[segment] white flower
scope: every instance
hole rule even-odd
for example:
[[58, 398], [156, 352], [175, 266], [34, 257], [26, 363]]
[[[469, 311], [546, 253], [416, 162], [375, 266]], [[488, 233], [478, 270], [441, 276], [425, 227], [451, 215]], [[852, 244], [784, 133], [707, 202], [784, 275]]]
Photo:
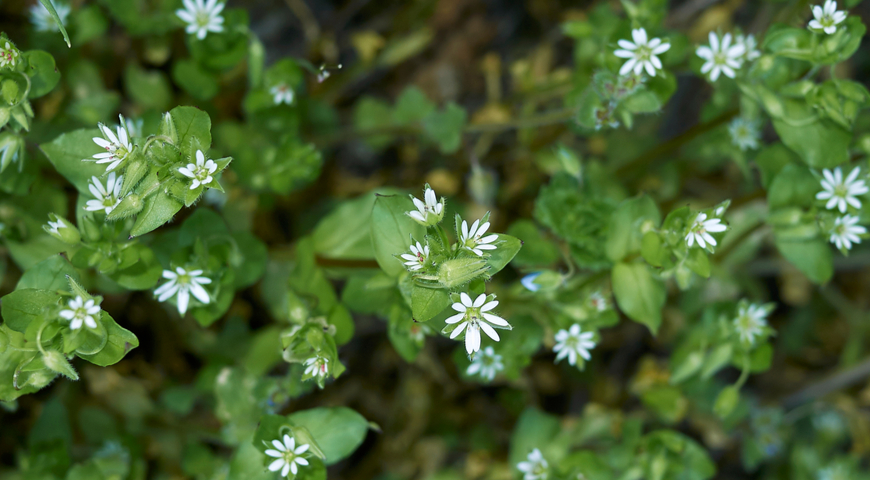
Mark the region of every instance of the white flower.
[[169, 280], [154, 291], [154, 295], [158, 296], [158, 301], [163, 302], [177, 294], [177, 305], [179, 313], [183, 316], [186, 312], [188, 307], [191, 293], [198, 300], [204, 304], [210, 303], [210, 298], [208, 292], [201, 286], [212, 283], [211, 279], [202, 275], [203, 270], [187, 270], [181, 267], [177, 267], [174, 272], [171, 270], [164, 270], [162, 276]]
[[280, 84], [275, 86], [270, 89], [270, 94], [273, 96], [274, 102], [277, 105], [284, 103], [288, 105], [292, 104], [294, 100], [294, 90], [288, 85], [284, 84]]
[[846, 11], [837, 11], [837, 2], [832, 0], [826, 0], [823, 7], [817, 5], [812, 8], [814, 19], [809, 22], [808, 27], [814, 30], [822, 30], [827, 34], [832, 34], [836, 32], [838, 24], [842, 23], [847, 17]]
[[18, 59], [19, 54], [18, 49], [12, 46], [10, 42], [6, 41], [4, 46], [0, 50], [0, 68], [8, 66], [13, 68], [16, 64]]
[[328, 373], [328, 359], [319, 355], [316, 355], [308, 359], [304, 362], [305, 367], [304, 375], [310, 375], [313, 377], [325, 378]]
[[866, 185], [864, 180], [856, 180], [860, 172], [860, 167], [855, 167], [844, 180], [840, 167], [836, 167], [833, 171], [826, 169], [822, 170], [824, 178], [821, 181], [823, 191], [817, 193], [816, 198], [820, 200], [828, 200], [826, 204], [826, 209], [831, 209], [838, 208], [841, 213], [845, 213], [847, 209], [847, 203], [857, 209], [861, 208], [861, 203], [855, 196], [863, 195], [870, 191]]
[[184, 8], [176, 11], [176, 15], [183, 21], [188, 24], [185, 30], [188, 34], [196, 34], [197, 39], [202, 40], [207, 36], [208, 32], [222, 32], [224, 29], [223, 25], [224, 19], [220, 14], [225, 7], [225, 3], [218, 3], [218, 0], [183, 0]]
[[539, 449], [536, 448], [528, 454], [527, 461], [524, 461], [517, 464], [517, 469], [524, 473], [523, 480], [543, 480], [547, 478], [549, 466]]
[[459, 313], [446, 319], [448, 326], [461, 322], [450, 334], [450, 338], [454, 339], [466, 330], [465, 341], [466, 350], [469, 355], [480, 350], [480, 330], [484, 331], [492, 340], [499, 341], [499, 337], [492, 325], [501, 328], [510, 329], [511, 327], [505, 319], [490, 313], [500, 302], [494, 300], [486, 303], [486, 294], [480, 294], [473, 302], [467, 293], [462, 292], [460, 296], [461, 303], [453, 303], [452, 308]]
[[542, 286], [534, 282], [543, 272], [535, 272], [524, 276], [521, 280], [521, 284], [528, 290], [533, 292], [537, 292]]
[[479, 256], [483, 256], [483, 250], [495, 250], [497, 247], [491, 243], [498, 239], [498, 235], [494, 234], [481, 238], [490, 226], [489, 222], [479, 225], [480, 220], [476, 220], [469, 229], [466, 221], [463, 220], [461, 226], [461, 234], [459, 242], [461, 248], [468, 250]]
[[700, 248], [706, 248], [707, 244], [714, 246], [718, 245], [716, 241], [709, 232], [715, 233], [724, 232], [728, 227], [720, 223], [722, 221], [718, 218], [714, 218], [707, 220], [707, 215], [703, 213], [699, 213], [694, 223], [690, 228], [685, 238], [690, 249], [696, 241]]
[[416, 246], [411, 244], [410, 249], [413, 254], [402, 254], [401, 258], [405, 260], [404, 264], [408, 270], [412, 272], [425, 268], [429, 256], [430, 250], [428, 245], [422, 246], [420, 242], [416, 242]]
[[734, 326], [739, 335], [740, 339], [745, 343], [754, 344], [755, 338], [763, 333], [763, 328], [767, 326], [766, 318], [768, 314], [766, 309], [762, 306], [757, 304], [749, 304], [740, 306], [737, 317], [734, 321]]
[[743, 57], [744, 61], [750, 62], [761, 56], [761, 52], [757, 48], [757, 42], [753, 34], [745, 35], [740, 34], [735, 39], [735, 45], [742, 46], [744, 50]]
[[578, 356], [581, 357], [588, 362], [591, 358], [589, 351], [597, 345], [592, 339], [595, 333], [591, 332], [585, 332], [581, 333], [581, 326], [578, 324], [574, 324], [567, 330], [561, 329], [555, 336], [556, 344], [553, 348], [553, 351], [558, 353], [555, 360], [556, 364], [566, 356], [570, 365], [576, 365]]
[[857, 224], [860, 218], [847, 214], [834, 220], [836, 221], [830, 233], [830, 242], [835, 244], [838, 249], [843, 250], [850, 250], [853, 244], [858, 244], [862, 241], [858, 235], [867, 233], [867, 229], [863, 226]]
[[429, 226], [437, 224], [443, 218], [444, 212], [444, 199], [439, 202], [433, 189], [431, 189], [427, 184], [424, 193], [424, 198], [425, 202], [411, 196], [413, 201], [418, 211], [405, 212], [413, 219], [424, 226]]
[[468, 376], [478, 374], [487, 381], [492, 381], [498, 372], [504, 369], [501, 355], [497, 354], [491, 346], [487, 346], [479, 354], [475, 356], [472, 362], [468, 367], [466, 373]]
[[143, 133], [142, 128], [143, 128], [144, 120], [141, 118], [136, 119], [128, 118], [124, 118], [121, 114], [120, 119], [121, 122], [119, 126], [123, 126], [126, 130], [129, 137], [142, 137]]
[[696, 54], [706, 61], [701, 68], [701, 73], [704, 74], [710, 73], [710, 81], [716, 81], [721, 73], [731, 78], [735, 78], [735, 70], [740, 68], [742, 61], [742, 57], [745, 53], [744, 46], [739, 44], [731, 45], [732, 37], [730, 33], [726, 33], [721, 40], [715, 32], [709, 32], [709, 46], [701, 46], [697, 48]]
[[63, 221], [59, 220], [55, 222], [53, 222], [50, 220], [48, 221], [49, 233], [57, 234], [59, 235], [58, 229], [63, 228], [65, 228]]
[[117, 137], [113, 131], [101, 123], [97, 125], [103, 134], [103, 138], [97, 137], [93, 138], [94, 143], [107, 151], [93, 155], [93, 158], [96, 159], [96, 163], [101, 164], [109, 163], [110, 164], [107, 168], [107, 172], [112, 171], [126, 159], [132, 149], [132, 145], [129, 140], [128, 134], [122, 117], [118, 117], [121, 119], [121, 125], [117, 127]]
[[69, 309], [60, 310], [59, 316], [64, 319], [70, 321], [70, 329], [75, 330], [79, 329], [83, 324], [90, 328], [94, 329], [98, 327], [94, 317], [100, 314], [101, 308], [95, 304], [94, 300], [90, 299], [85, 302], [81, 296], [77, 296], [68, 302]]
[[88, 211], [97, 211], [104, 210], [105, 214], [109, 214], [121, 201], [120, 193], [123, 182], [123, 175], [116, 177], [116, 172], [112, 172], [107, 175], [105, 187], [97, 177], [92, 177], [87, 186], [96, 199], [87, 201], [84, 209]]
[[604, 296], [599, 290], [590, 294], [589, 300], [590, 306], [598, 312], [602, 312], [607, 310], [608, 306], [607, 301]]
[[285, 434], [283, 437], [283, 443], [278, 439], [271, 441], [275, 449], [266, 449], [265, 454], [270, 457], [277, 458], [268, 466], [268, 470], [274, 472], [281, 470], [281, 476], [286, 478], [291, 471], [294, 475], [298, 474], [298, 466], [306, 466], [310, 463], [304, 458], [301, 455], [308, 451], [311, 445], [306, 444], [297, 447], [295, 439]]
[[731, 137], [732, 143], [743, 151], [751, 149], [757, 149], [760, 138], [760, 133], [758, 121], [740, 117], [736, 117], [729, 125], [728, 129]]
[[[53, 18], [45, 7], [39, 4], [30, 7], [30, 18], [37, 31], [59, 32], [59, 29]], [[61, 1], [53, 0], [52, 3], [59, 18], [62, 24], [66, 27], [67, 22], [67, 18], [70, 14], [71, 8], [67, 3]]]
[[670, 43], [662, 43], [661, 39], [655, 38], [649, 40], [646, 32], [644, 28], [632, 29], [633, 44], [630, 40], [619, 39], [618, 44], [621, 48], [613, 52], [618, 57], [628, 59], [620, 69], [619, 74], [624, 76], [633, 70], [635, 75], [639, 75], [645, 69], [647, 74], [654, 77], [657, 69], [662, 70], [662, 64], [657, 55], [666, 52], [670, 47]]
[[212, 175], [217, 169], [217, 165], [214, 161], [210, 159], [206, 161], [204, 154], [201, 150], [197, 150], [196, 155], [196, 164], [189, 164], [185, 167], [179, 167], [178, 171], [185, 176], [193, 179], [190, 188], [191, 190], [195, 189], [201, 185], [207, 185], [213, 181]]

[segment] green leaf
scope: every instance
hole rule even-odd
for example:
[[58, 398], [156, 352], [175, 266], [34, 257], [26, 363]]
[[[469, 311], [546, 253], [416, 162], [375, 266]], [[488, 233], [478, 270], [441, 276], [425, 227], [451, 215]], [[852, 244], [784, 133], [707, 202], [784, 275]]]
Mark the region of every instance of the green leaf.
[[617, 263], [612, 270], [612, 284], [615, 297], [620, 309], [630, 318], [647, 326], [653, 334], [656, 334], [661, 322], [661, 310], [666, 300], [666, 290], [663, 282], [655, 277], [647, 265], [640, 263]]
[[213, 74], [204, 69], [197, 63], [188, 59], [174, 62], [172, 68], [172, 80], [186, 92], [196, 99], [204, 101], [212, 99], [219, 91], [219, 85]]
[[740, 393], [738, 388], [734, 386], [725, 387], [716, 398], [713, 409], [715, 414], [721, 419], [726, 419], [735, 409], [740, 399]]
[[646, 223], [653, 227], [658, 226], [661, 220], [660, 214], [656, 203], [649, 197], [644, 195], [623, 201], [611, 217], [608, 227], [607, 240], [605, 244], [605, 250], [609, 259], [614, 262], [618, 262], [630, 255], [640, 252], [644, 233], [644, 227]]
[[421, 287], [416, 285], [412, 285], [412, 289], [411, 298], [413, 319], [419, 322], [424, 322], [430, 320], [451, 305], [450, 295], [446, 290]]
[[61, 296], [55, 292], [45, 290], [28, 288], [14, 291], [5, 296], [0, 299], [0, 309], [5, 325], [12, 330], [24, 333], [30, 323], [38, 318], [46, 307], [56, 305]]
[[554, 416], [532, 407], [524, 410], [517, 421], [511, 437], [509, 455], [509, 463], [513, 465], [526, 460], [528, 454], [535, 448], [543, 449], [546, 458], [546, 448], [557, 436], [560, 432], [560, 424], [558, 419]]
[[31, 50], [22, 54], [28, 65], [25, 71], [31, 80], [31, 86], [28, 98], [33, 99], [38, 98], [48, 93], [55, 88], [60, 79], [61, 75], [56, 66], [55, 60], [52, 55], [47, 52], [39, 50]]
[[659, 385], [645, 391], [641, 396], [644, 405], [648, 408], [662, 421], [668, 424], [673, 424], [678, 422], [687, 414], [689, 403], [678, 388], [667, 385]]
[[423, 119], [423, 129], [427, 138], [438, 146], [441, 153], [448, 154], [455, 153], [461, 145], [462, 133], [467, 121], [467, 112], [457, 104], [450, 102], [442, 112], [433, 112]]
[[135, 249], [137, 258], [136, 263], [129, 267], [117, 270], [108, 275], [109, 277], [123, 287], [132, 290], [147, 290], [153, 288], [159, 280], [163, 270], [159, 262], [156, 258], [152, 250], [142, 245], [136, 245], [128, 248], [128, 250]]
[[93, 142], [93, 137], [101, 137], [100, 131], [96, 129], [81, 129], [65, 133], [46, 144], [39, 145], [41, 149], [57, 171], [75, 186], [77, 190], [88, 198], [93, 198], [88, 189], [88, 182], [92, 176], [101, 177], [106, 173], [106, 164], [96, 164], [92, 155], [106, 151]]
[[375, 257], [372, 250], [372, 237], [368, 227], [371, 217], [374, 204], [377, 198], [375, 195], [364, 195], [359, 198], [342, 203], [318, 223], [312, 234], [316, 253], [329, 258], [366, 259]]
[[782, 119], [773, 118], [773, 126], [783, 143], [796, 153], [811, 168], [831, 168], [849, 160], [849, 147], [852, 137], [851, 132], [832, 121], [825, 118], [820, 118], [819, 114], [813, 111], [803, 102], [787, 99], [783, 101], [785, 109]]
[[487, 274], [493, 275], [502, 270], [517, 254], [523, 246], [522, 241], [515, 237], [504, 234], [498, 234], [498, 239], [492, 243], [498, 247], [494, 250], [489, 250], [490, 256], [486, 258], [486, 263], [490, 268]]
[[780, 143], [776, 143], [761, 150], [755, 157], [755, 161], [759, 168], [761, 175], [762, 184], [765, 189], [769, 189], [771, 184], [776, 176], [783, 168], [791, 163], [799, 161], [799, 157], [792, 151]]
[[555, 243], [545, 237], [542, 232], [532, 220], [518, 220], [512, 224], [508, 229], [508, 234], [518, 238], [522, 243], [522, 247], [512, 261], [515, 266], [541, 266], [550, 265], [558, 261], [560, 254], [558, 248]]
[[149, 109], [161, 111], [168, 107], [172, 99], [172, 91], [168, 80], [163, 72], [159, 70], [153, 70], [147, 71], [132, 62], [127, 65], [124, 75], [124, 83], [125, 89], [130, 98], [144, 109]]
[[778, 173], [769, 186], [768, 197], [769, 209], [774, 210], [784, 207], [811, 207], [815, 202], [815, 194], [822, 190], [819, 181], [807, 168], [799, 164], [788, 164]]
[[378, 194], [372, 210], [370, 227], [371, 239], [375, 257], [380, 267], [389, 275], [395, 277], [406, 270], [398, 256], [408, 250], [412, 239], [423, 239], [425, 235], [425, 228], [411, 219], [406, 213], [414, 208], [413, 204], [408, 197], [401, 195], [382, 196]]
[[292, 413], [287, 418], [295, 425], [305, 427], [316, 441], [325, 456], [323, 464], [332, 465], [347, 457], [359, 447], [365, 438], [370, 424], [363, 416], [348, 407], [321, 407]]
[[131, 230], [131, 236], [140, 236], [153, 230], [161, 226], [171, 220], [174, 215], [183, 207], [183, 203], [161, 190], [146, 198], [144, 209], [139, 213]]
[[40, 0], [40, 2], [43, 6], [49, 13], [62, 34], [65, 42], [70, 49], [71, 47], [71, 42], [68, 34], [63, 23], [58, 14], [51, 1], [52, 0]]
[[833, 274], [833, 257], [832, 250], [826, 241], [820, 238], [803, 241], [788, 241], [777, 236], [775, 242], [777, 247], [784, 257], [808, 277], [815, 284], [825, 284], [830, 280]]
[[399, 125], [414, 125], [421, 121], [427, 116], [435, 111], [435, 106], [420, 89], [413, 85], [405, 88], [397, 99], [393, 115], [394, 122]]
[[178, 138], [177, 146], [185, 154], [190, 153], [191, 147], [200, 148], [205, 152], [211, 145], [212, 140], [211, 135], [211, 119], [207, 113], [197, 108], [188, 106], [180, 106], [172, 109], [169, 113], [172, 119]]
[[78, 353], [78, 356], [96, 365], [105, 367], [112, 365], [118, 362], [131, 350], [139, 346], [139, 342], [136, 336], [131, 332], [119, 326], [109, 314], [104, 311], [101, 314], [100, 322], [105, 328], [108, 336], [107, 341], [102, 350], [95, 354], [89, 355]]
[[686, 266], [691, 270], [702, 277], [709, 278], [711, 273], [711, 268], [709, 259], [705, 250], [699, 248], [695, 249], [689, 249], [688, 255], [686, 259]]
[[69, 261], [64, 257], [60, 255], [55, 255], [45, 260], [26, 270], [16, 286], [16, 290], [29, 289], [38, 289], [50, 291], [64, 290], [69, 291], [68, 276], [78, 279], [78, 273]]

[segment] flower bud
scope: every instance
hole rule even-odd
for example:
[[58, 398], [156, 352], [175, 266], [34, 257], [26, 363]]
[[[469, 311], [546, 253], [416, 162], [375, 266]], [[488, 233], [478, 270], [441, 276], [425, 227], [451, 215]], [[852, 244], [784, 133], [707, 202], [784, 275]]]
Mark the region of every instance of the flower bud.
[[554, 290], [563, 284], [563, 276], [557, 272], [550, 270], [544, 270], [546, 271], [535, 272], [527, 275], [521, 279], [521, 283], [524, 287], [533, 292]]
[[88, 214], [82, 216], [82, 226], [83, 236], [86, 240], [90, 242], [94, 242], [99, 241], [102, 237], [102, 233], [100, 227], [100, 225], [93, 220], [92, 215], [86, 215]]
[[[19, 159], [20, 152], [23, 152], [23, 137], [9, 131], [5, 131], [0, 134], [0, 171], [4, 170], [13, 162]], [[0, 107], [0, 118], [9, 118], [8, 108]], [[6, 111], [5, 115], [3, 110]]]
[[43, 361], [48, 368], [54, 372], [61, 374], [74, 381], [78, 380], [79, 378], [78, 374], [63, 354], [57, 351], [48, 351], [43, 356]]
[[476, 279], [483, 277], [489, 278], [488, 273], [489, 267], [485, 259], [479, 258], [459, 258], [444, 261], [440, 266], [438, 272], [438, 281], [444, 288], [453, 289], [466, 284]]
[[129, 217], [138, 213], [143, 209], [144, 203], [140, 195], [136, 194], [130, 194], [122, 199], [122, 201], [107, 215], [106, 220], [111, 221]]
[[43, 225], [43, 229], [53, 237], [65, 243], [72, 245], [77, 245], [81, 240], [81, 235], [78, 229], [67, 220], [53, 213], [49, 213], [49, 221], [47, 225]]

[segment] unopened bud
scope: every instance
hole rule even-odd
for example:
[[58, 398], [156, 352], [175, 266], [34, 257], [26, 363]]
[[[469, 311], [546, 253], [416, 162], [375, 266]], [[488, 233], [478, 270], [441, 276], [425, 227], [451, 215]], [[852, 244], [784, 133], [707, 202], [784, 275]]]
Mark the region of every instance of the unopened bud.
[[81, 235], [78, 229], [67, 220], [53, 213], [49, 213], [49, 221], [47, 225], [43, 225], [43, 229], [53, 237], [65, 243], [72, 245], [77, 245], [81, 240]]

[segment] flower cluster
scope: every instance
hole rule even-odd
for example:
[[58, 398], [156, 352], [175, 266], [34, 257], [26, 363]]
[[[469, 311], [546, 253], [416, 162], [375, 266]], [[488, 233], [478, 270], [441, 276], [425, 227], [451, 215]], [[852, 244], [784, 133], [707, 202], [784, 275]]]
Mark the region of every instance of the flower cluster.
[[760, 52], [756, 49], [757, 43], [752, 35], [738, 35], [735, 39], [729, 32], [720, 37], [715, 31], [708, 34], [709, 44], [696, 48], [696, 54], [705, 61], [701, 68], [701, 74], [708, 74], [711, 81], [715, 82], [721, 73], [730, 78], [735, 78], [737, 72], [745, 62], [753, 61], [760, 56]]
[[850, 206], [859, 211], [862, 207], [862, 203], [857, 197], [867, 194], [870, 190], [863, 179], [859, 179], [860, 173], [860, 167], [855, 167], [844, 179], [841, 167], [837, 167], [832, 170], [827, 169], [823, 170], [821, 182], [822, 190], [816, 194], [816, 199], [824, 201], [826, 210], [838, 210], [842, 215], [836, 218], [829, 232], [830, 236], [829, 240], [839, 249], [844, 252], [850, 250], [853, 244], [857, 244], [862, 241], [859, 236], [867, 233], [866, 227], [858, 225], [859, 217], [846, 213]]

